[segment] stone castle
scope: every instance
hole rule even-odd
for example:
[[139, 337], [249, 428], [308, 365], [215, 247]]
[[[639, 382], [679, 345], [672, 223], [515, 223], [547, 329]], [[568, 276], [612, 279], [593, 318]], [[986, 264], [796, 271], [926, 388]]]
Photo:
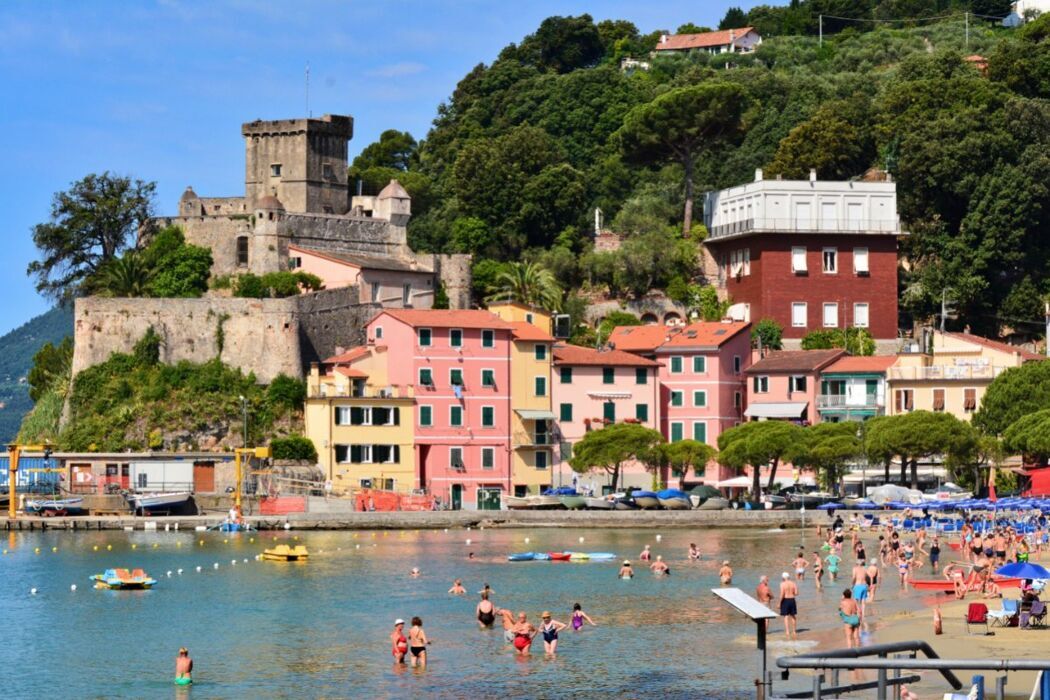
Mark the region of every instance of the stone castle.
[[284, 299], [241, 299], [212, 292], [200, 299], [121, 299], [89, 297], [76, 300], [73, 373], [108, 359], [113, 352], [127, 352], [151, 325], [163, 338], [162, 359], [167, 362], [186, 360], [202, 362], [217, 356], [266, 382], [281, 373], [300, 377], [308, 364], [333, 354], [336, 348], [362, 343], [364, 324], [383, 307], [431, 308], [437, 289], [444, 288], [452, 308], [470, 308], [470, 255], [415, 254], [407, 244], [407, 226], [411, 216], [411, 199], [396, 179], [375, 196], [352, 195], [348, 177], [348, 143], [353, 134], [353, 117], [329, 115], [317, 118], [249, 122], [241, 127], [246, 149], [244, 197], [201, 197], [189, 186], [180, 199], [176, 216], [156, 218], [156, 226], [177, 225], [189, 243], [207, 247], [213, 252], [212, 278], [247, 273], [262, 274], [301, 267], [304, 257], [353, 267], [352, 282], [340, 281], [321, 291]]

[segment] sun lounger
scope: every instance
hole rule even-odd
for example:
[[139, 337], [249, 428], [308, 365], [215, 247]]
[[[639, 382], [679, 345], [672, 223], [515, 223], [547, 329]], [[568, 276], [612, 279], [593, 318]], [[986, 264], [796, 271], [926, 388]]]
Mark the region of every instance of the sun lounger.
[[1002, 602], [1002, 606], [1000, 610], [996, 610], [988, 611], [987, 615], [989, 622], [989, 627], [996, 627], [994, 626], [1006, 627], [1010, 626], [1017, 617], [1019, 612], [1019, 602], [1016, 600], [1003, 598]]

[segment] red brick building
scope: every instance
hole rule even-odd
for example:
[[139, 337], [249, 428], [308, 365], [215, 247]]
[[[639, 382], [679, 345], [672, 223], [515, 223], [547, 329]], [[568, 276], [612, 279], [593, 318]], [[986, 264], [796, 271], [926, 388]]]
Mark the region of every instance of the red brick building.
[[704, 215], [709, 234], [705, 244], [718, 266], [718, 282], [734, 303], [733, 318], [754, 322], [770, 317], [783, 327], [785, 339], [798, 339], [815, 330], [855, 326], [867, 328], [878, 341], [897, 338], [897, 238], [902, 235], [897, 214], [895, 183], [889, 180], [847, 182], [764, 180], [759, 170], [753, 183], [706, 194]]

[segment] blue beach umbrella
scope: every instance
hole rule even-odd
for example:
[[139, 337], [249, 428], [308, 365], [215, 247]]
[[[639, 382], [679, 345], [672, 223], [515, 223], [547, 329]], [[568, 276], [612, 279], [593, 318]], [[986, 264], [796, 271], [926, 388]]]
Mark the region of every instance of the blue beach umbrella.
[[835, 502], [829, 502], [817, 506], [817, 510], [827, 510], [844, 509], [845, 507], [843, 504]]
[[1028, 579], [1046, 579], [1050, 578], [1050, 571], [1040, 565], [1029, 562], [1015, 562], [1003, 566], [996, 570], [996, 574], [1009, 577]]
[[873, 510], [881, 508], [873, 502], [869, 501], [858, 501], [853, 504], [852, 508], [858, 510]]

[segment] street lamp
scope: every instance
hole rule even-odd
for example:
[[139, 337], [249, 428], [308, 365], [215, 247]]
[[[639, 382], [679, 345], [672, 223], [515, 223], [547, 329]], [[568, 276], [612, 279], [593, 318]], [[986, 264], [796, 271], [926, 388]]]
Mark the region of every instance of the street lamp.
[[862, 469], [862, 482], [860, 494], [861, 498], [866, 498], [866, 468], [868, 460], [866, 454], [863, 449], [863, 422], [858, 427], [856, 437], [861, 444], [860, 461]]
[[243, 423], [242, 442], [242, 447], [247, 448], [248, 446], [248, 409], [247, 398], [241, 394], [239, 398], [242, 408]]

